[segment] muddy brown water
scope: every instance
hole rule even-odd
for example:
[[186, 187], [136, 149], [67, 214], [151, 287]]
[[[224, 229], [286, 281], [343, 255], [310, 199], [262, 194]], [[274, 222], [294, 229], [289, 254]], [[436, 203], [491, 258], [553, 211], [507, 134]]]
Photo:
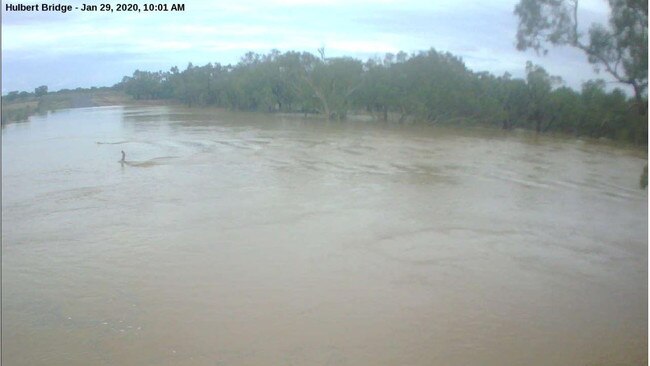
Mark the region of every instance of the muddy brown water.
[[[2, 361], [7, 365], [647, 365], [648, 192], [637, 187], [646, 158], [644, 151], [592, 142], [495, 131], [390, 126], [360, 121], [333, 123], [297, 117], [151, 107], [104, 107], [61, 111], [2, 128]], [[124, 149], [127, 163], [118, 162]]]

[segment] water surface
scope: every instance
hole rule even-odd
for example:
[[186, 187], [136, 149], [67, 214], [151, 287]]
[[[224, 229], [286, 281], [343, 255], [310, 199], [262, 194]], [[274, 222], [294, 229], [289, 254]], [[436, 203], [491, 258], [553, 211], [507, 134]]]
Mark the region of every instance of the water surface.
[[[647, 160], [644, 152], [599, 143], [495, 131], [392, 126], [363, 122], [333, 123], [296, 117], [154, 107], [105, 107], [61, 111], [2, 128], [2, 360], [9, 365], [647, 365], [647, 191], [638, 189], [639, 176]], [[119, 163], [121, 150], [127, 153], [127, 163]]]

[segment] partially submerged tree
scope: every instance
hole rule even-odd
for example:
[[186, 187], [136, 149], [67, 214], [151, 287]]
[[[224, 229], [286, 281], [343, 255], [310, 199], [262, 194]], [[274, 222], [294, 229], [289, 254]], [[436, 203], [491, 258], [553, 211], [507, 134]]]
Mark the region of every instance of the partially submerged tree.
[[647, 109], [648, 65], [648, 0], [609, 0], [611, 11], [608, 26], [601, 24], [591, 24], [587, 35], [579, 30], [578, 7], [578, 0], [521, 0], [515, 8], [515, 13], [519, 19], [517, 35], [517, 49], [524, 50], [531, 48], [546, 55], [549, 46], [558, 46], [567, 45], [582, 50], [588, 57], [589, 62], [595, 66], [597, 71], [603, 69], [619, 82], [630, 85], [634, 90], [637, 107], [640, 114], [645, 114]]
[[545, 69], [528, 61], [526, 65], [527, 79], [526, 77], [528, 96], [528, 102], [529, 106], [528, 117], [529, 121], [535, 125], [536, 132], [542, 132], [542, 126], [549, 118], [550, 110], [551, 92], [554, 85], [561, 83], [561, 79], [557, 77], [549, 75]]

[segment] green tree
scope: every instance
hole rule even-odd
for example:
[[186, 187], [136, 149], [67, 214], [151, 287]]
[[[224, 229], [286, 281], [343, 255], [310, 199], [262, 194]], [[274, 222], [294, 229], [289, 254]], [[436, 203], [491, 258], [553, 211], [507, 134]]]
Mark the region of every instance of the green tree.
[[8, 102], [11, 101], [17, 100], [19, 96], [19, 92], [17, 91], [12, 91], [7, 94], [9, 95], [3, 96], [3, 100]]
[[582, 111], [581, 106], [580, 94], [568, 87], [560, 87], [552, 92], [548, 100], [548, 117], [546, 125], [542, 128], [542, 132], [547, 132], [553, 130], [558, 130], [567, 133], [578, 134], [577, 124], [580, 119]]
[[526, 79], [527, 85], [529, 109], [528, 114], [528, 120], [534, 123], [536, 132], [542, 132], [542, 128], [543, 124], [548, 122], [550, 109], [550, 103], [551, 91], [554, 84], [558, 84], [562, 81], [557, 77], [550, 76], [545, 69], [528, 61], [526, 65], [526, 69], [527, 75]]
[[43, 85], [36, 88], [35, 88], [34, 92], [35, 96], [39, 97], [44, 95], [48, 93], [48, 87], [45, 85]]
[[547, 54], [549, 45], [558, 46], [567, 45], [582, 50], [597, 70], [603, 69], [619, 82], [630, 85], [634, 89], [636, 103], [640, 114], [645, 114], [647, 106], [648, 68], [648, 0], [609, 0], [611, 11], [608, 26], [601, 24], [592, 24], [587, 34], [580, 32], [578, 14], [578, 0], [521, 0], [515, 8], [515, 13], [519, 19], [517, 34], [517, 49], [524, 50], [530, 48]]
[[496, 94], [504, 111], [502, 123], [502, 128], [507, 130], [516, 127], [523, 119], [527, 118], [528, 104], [528, 92], [526, 82], [521, 79], [511, 79], [511, 75], [507, 73], [498, 79], [499, 85]]

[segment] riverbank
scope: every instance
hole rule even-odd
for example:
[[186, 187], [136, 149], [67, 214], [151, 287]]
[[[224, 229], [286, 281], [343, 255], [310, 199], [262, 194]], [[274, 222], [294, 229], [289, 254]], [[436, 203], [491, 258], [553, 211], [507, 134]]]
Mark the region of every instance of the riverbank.
[[26, 121], [30, 116], [68, 108], [82, 108], [106, 106], [127, 105], [171, 105], [176, 104], [172, 101], [166, 100], [153, 100], [149, 101], [137, 100], [123, 92], [114, 90], [110, 88], [93, 88], [89, 89], [69, 90], [48, 93], [41, 96], [36, 96], [32, 94], [21, 96], [8, 101], [6, 97], [2, 97], [2, 117], [1, 121], [3, 125], [11, 123]]
[[[210, 106], [188, 107], [178, 101], [166, 99], [157, 99], [151, 100], [135, 99], [126, 93], [109, 88], [95, 88], [93, 89], [71, 90], [55, 92], [38, 97], [33, 96], [21, 97], [11, 101], [6, 101], [4, 96], [2, 103], [2, 125], [18, 122], [26, 121], [30, 116], [68, 108], [83, 108], [107, 106], [169, 106], [206, 114], [221, 113], [228, 109]], [[647, 145], [641, 145], [622, 140], [615, 140], [602, 137], [598, 138], [556, 131], [550, 131], [538, 133], [533, 130], [519, 127], [506, 130], [497, 125], [486, 125], [473, 120], [456, 118], [448, 120], [439, 120], [435, 122], [425, 122], [412, 117], [400, 121], [399, 114], [389, 113], [385, 121], [379, 114], [362, 111], [356, 111], [348, 114], [347, 118], [343, 120], [328, 120], [324, 115], [315, 113], [266, 112], [270, 114], [291, 117], [298, 117], [323, 121], [329, 123], [374, 123], [398, 126], [416, 125], [421, 126], [440, 126], [463, 129], [484, 129], [494, 131], [501, 131], [505, 134], [519, 135], [546, 136], [551, 138], [572, 139], [624, 148], [640, 148], [647, 153]], [[248, 112], [242, 111], [240, 113], [248, 113], [265, 114], [265, 112]]]

